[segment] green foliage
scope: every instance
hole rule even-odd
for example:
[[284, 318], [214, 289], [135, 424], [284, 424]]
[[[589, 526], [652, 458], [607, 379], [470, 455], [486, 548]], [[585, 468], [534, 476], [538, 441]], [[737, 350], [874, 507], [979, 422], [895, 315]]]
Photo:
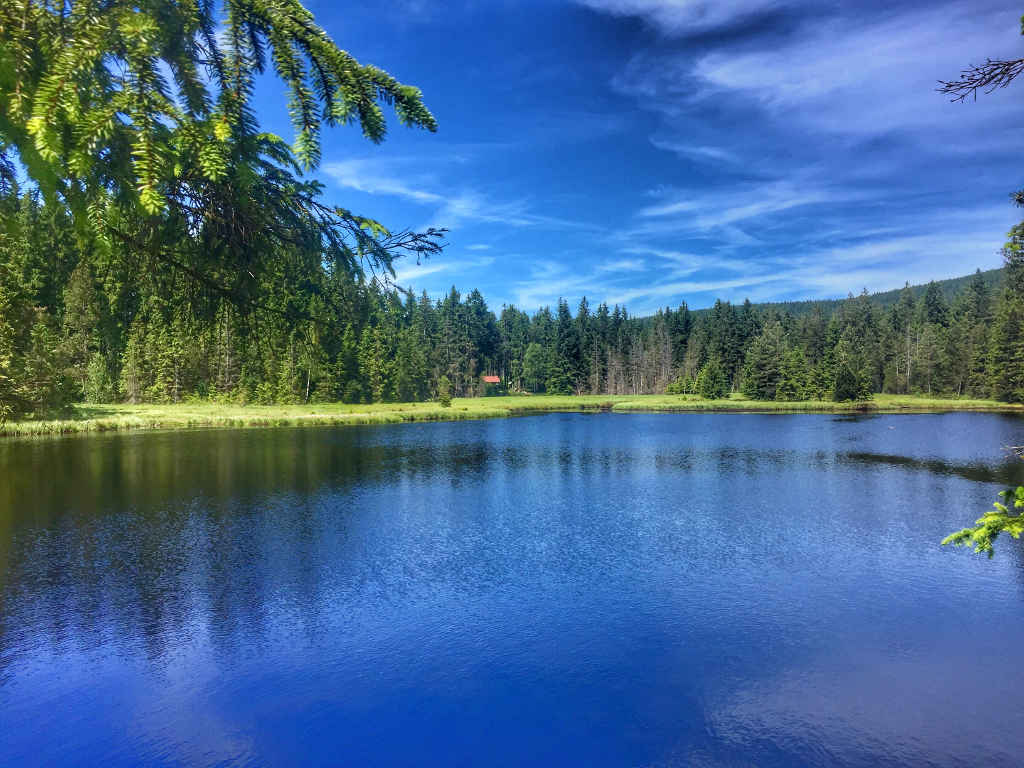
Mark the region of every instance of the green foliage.
[[[170, 271], [190, 282], [193, 298], [229, 299], [246, 312], [273, 299], [282, 260], [310, 272], [322, 266], [335, 275], [362, 275], [365, 268], [393, 275], [392, 259], [404, 254], [420, 259], [440, 250], [442, 231], [392, 233], [376, 221], [320, 202], [321, 184], [299, 176], [319, 163], [321, 125], [359, 124], [365, 136], [376, 143], [387, 134], [382, 105], [392, 107], [400, 122], [434, 131], [437, 127], [418, 90], [358, 61], [335, 45], [298, 0], [258, 0], [110, 2], [25, 0], [0, 6], [0, 168], [9, 165], [8, 155], [16, 155], [51, 204], [70, 210], [78, 232], [91, 238], [99, 257], [124, 270]], [[270, 65], [285, 84], [295, 135], [293, 146], [260, 130], [251, 103], [255, 80]], [[81, 385], [87, 358], [72, 361]]]
[[51, 315], [46, 308], [33, 305], [30, 284], [23, 279], [28, 255], [23, 231], [0, 236], [0, 422], [29, 415], [39, 416], [61, 411], [73, 400], [75, 391], [66, 374], [67, 360]]
[[145, 3], [111, 0], [100, 5], [84, 0], [70, 0], [57, 5], [40, 0], [0, 4], [0, 101], [8, 105], [0, 129], [4, 143], [15, 147], [38, 183], [70, 195], [68, 168], [95, 202], [100, 178], [116, 185], [114, 197], [130, 194], [147, 214], [156, 214], [182, 205], [176, 189], [184, 183], [220, 182], [230, 174], [235, 151], [257, 133], [250, 102], [256, 75], [265, 70], [268, 59], [285, 85], [295, 135], [294, 152], [303, 167], [314, 168], [319, 160], [321, 126], [357, 122], [369, 140], [381, 142], [387, 129], [380, 103], [392, 106], [401, 123], [436, 130], [436, 123], [415, 87], [403, 85], [376, 67], [363, 65], [336, 46], [297, 0], [270, 0], [206, 2], [161, 0]]
[[1024, 224], [1019, 224], [1012, 229], [1008, 241], [1003, 250], [1006, 278], [1003, 290], [997, 302], [987, 349], [988, 381], [993, 398], [1010, 402], [1024, 402]]
[[809, 399], [821, 399], [809, 384], [809, 372], [806, 360], [802, 351], [796, 347], [785, 352], [780, 369], [780, 373], [775, 395], [775, 399], [779, 401], [799, 401]]
[[[976, 553], [986, 553], [990, 559], [994, 555], [993, 544], [1001, 533], [1006, 533], [1018, 540], [1024, 530], [1024, 514], [1011, 514], [1006, 504], [995, 502], [993, 510], [986, 513], [976, 521], [975, 526], [963, 529], [948, 536], [942, 541], [942, 545], [951, 544], [958, 546], [973, 546]], [[1000, 492], [999, 496], [1016, 509], [1024, 508], [1024, 486]]]
[[837, 368], [835, 381], [832, 394], [833, 401], [839, 402], [859, 400], [861, 393], [861, 388], [859, 379], [848, 363], [842, 363]]
[[[555, 354], [546, 385], [546, 391], [552, 394], [572, 394], [582, 377], [581, 327], [587, 325], [584, 316], [579, 316], [575, 323], [566, 300], [559, 299], [557, 310], [557, 318], [555, 330]], [[588, 312], [585, 297], [582, 304], [583, 312]]]
[[918, 314], [921, 322], [927, 324], [935, 324], [943, 326], [948, 325], [948, 307], [941, 290], [933, 280], [928, 285], [918, 307]]
[[451, 395], [451, 383], [447, 376], [442, 375], [438, 384], [438, 402], [444, 407], [450, 407], [452, 398]]
[[74, 388], [64, 375], [65, 362], [61, 355], [57, 334], [54, 330], [52, 321], [42, 309], [35, 309], [32, 313], [32, 318], [27, 345], [23, 353], [18, 397], [37, 416], [61, 411], [67, 407], [73, 399]]
[[107, 360], [100, 352], [94, 352], [88, 362], [86, 368], [85, 381], [83, 387], [83, 393], [85, 401], [91, 403], [109, 403], [115, 399], [115, 391]]
[[545, 383], [545, 393], [557, 395], [568, 395], [573, 393], [572, 378], [567, 368], [563, 366], [559, 366], [552, 371]]
[[672, 395], [677, 395], [693, 393], [696, 389], [696, 384], [695, 380], [689, 378], [682, 374], [680, 374], [670, 382], [670, 384], [666, 387], [665, 394]]
[[9, 272], [5, 265], [0, 264], [0, 425], [10, 418], [20, 414], [22, 407], [16, 397], [19, 374], [17, 356], [18, 352], [18, 331], [23, 312], [17, 291], [10, 285]]
[[384, 332], [381, 327], [371, 328], [369, 326], [364, 329], [359, 349], [359, 363], [373, 402], [380, 402], [391, 399], [391, 381], [392, 377], [391, 352], [387, 344]]
[[703, 399], [719, 399], [725, 396], [728, 390], [728, 385], [725, 373], [717, 358], [711, 358], [703, 367], [698, 375], [696, 387], [697, 392]]
[[534, 392], [543, 392], [548, 377], [549, 363], [548, 356], [542, 345], [536, 342], [532, 342], [526, 348], [523, 356], [522, 369], [522, 376], [524, 385], [527, 391]]
[[755, 339], [748, 349], [743, 370], [741, 391], [746, 397], [756, 400], [776, 400], [782, 376], [782, 370], [787, 351], [781, 324], [777, 321], [765, 327], [763, 333]]

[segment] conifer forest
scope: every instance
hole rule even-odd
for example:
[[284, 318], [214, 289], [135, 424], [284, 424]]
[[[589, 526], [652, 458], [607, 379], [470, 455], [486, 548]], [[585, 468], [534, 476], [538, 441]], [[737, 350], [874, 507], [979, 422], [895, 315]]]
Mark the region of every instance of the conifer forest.
[[[607, 394], [695, 393], [713, 399], [734, 391], [756, 400], [867, 399], [878, 392], [987, 397], [1015, 403], [1024, 400], [1024, 298], [1014, 289], [1022, 266], [1017, 232], [1011, 233], [1005, 269], [873, 296], [864, 293], [841, 301], [754, 305], [718, 301], [710, 309], [666, 308], [653, 316], [632, 317], [625, 307], [566, 302], [530, 311], [510, 305], [492, 309], [477, 290], [434, 298], [390, 285], [387, 273], [333, 273], [318, 261], [287, 258], [272, 262], [259, 303], [204, 290], [187, 273], [172, 267], [144, 274], [133, 269], [138, 257], [115, 246], [84, 248], [67, 209], [44, 202], [38, 194], [8, 184], [3, 200], [10, 228], [4, 239], [0, 269], [0, 359], [5, 363], [4, 402], [9, 417], [58, 411], [69, 402], [172, 402], [200, 398], [246, 403], [423, 401], [436, 398], [443, 376], [455, 397], [494, 393]], [[501, 384], [484, 384], [483, 375], [499, 376]]]

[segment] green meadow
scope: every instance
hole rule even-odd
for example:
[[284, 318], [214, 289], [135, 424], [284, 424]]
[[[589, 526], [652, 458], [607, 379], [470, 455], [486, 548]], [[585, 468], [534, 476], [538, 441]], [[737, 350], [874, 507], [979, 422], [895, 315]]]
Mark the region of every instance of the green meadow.
[[768, 413], [923, 412], [948, 411], [1024, 411], [1024, 406], [981, 399], [959, 399], [880, 394], [865, 402], [802, 401], [784, 402], [747, 400], [738, 394], [726, 399], [708, 400], [692, 395], [581, 396], [533, 395], [454, 399], [448, 408], [434, 402], [419, 403], [256, 405], [242, 405], [200, 401], [175, 404], [76, 404], [60, 419], [10, 421], [0, 426], [0, 436], [52, 435], [111, 431], [292, 426], [363, 425], [510, 417], [545, 412], [611, 411], [616, 413], [741, 412]]

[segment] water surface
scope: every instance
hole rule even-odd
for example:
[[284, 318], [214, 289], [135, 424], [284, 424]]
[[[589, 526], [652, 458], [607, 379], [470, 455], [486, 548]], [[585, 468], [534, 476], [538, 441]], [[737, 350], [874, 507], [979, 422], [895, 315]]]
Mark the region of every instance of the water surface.
[[0, 443], [0, 765], [427, 765], [1014, 765], [1024, 753], [1024, 674], [1017, 660], [1024, 637], [1024, 558], [1019, 543], [1000, 541], [993, 561], [939, 547], [942, 536], [979, 516], [1006, 484], [1024, 482], [1024, 463], [1007, 458], [1001, 446], [1024, 443], [1024, 419], [1006, 414], [945, 414], [872, 416], [717, 414], [619, 415], [560, 414], [502, 420], [396, 426], [153, 433]]

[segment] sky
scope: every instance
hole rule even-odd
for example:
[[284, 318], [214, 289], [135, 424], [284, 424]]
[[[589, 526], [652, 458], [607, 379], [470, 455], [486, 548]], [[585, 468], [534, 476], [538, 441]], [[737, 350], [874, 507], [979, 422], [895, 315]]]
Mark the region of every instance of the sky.
[[[399, 0], [389, 3], [308, 1], [317, 20], [344, 50], [421, 89], [440, 126], [436, 133], [404, 127], [392, 118], [386, 142], [371, 145], [354, 126], [326, 130], [320, 177], [328, 200], [397, 229], [449, 228], [445, 252], [419, 264], [398, 264], [398, 284], [439, 297], [455, 285], [464, 294], [477, 287], [495, 311], [510, 303], [530, 313], [561, 298], [624, 305], [635, 316], [686, 301], [692, 309], [710, 306], [716, 299], [766, 301], [839, 297], [952, 277], [998, 266], [1006, 231], [1022, 217], [1008, 196], [1022, 184], [1020, 119], [1024, 114], [1024, 82], [959, 105], [934, 90], [939, 79], [954, 79], [964, 66], [991, 58], [1024, 56], [1019, 5], [981, 0], [917, 3], [673, 0]], [[259, 88], [257, 110], [269, 129], [291, 137], [282, 89], [269, 78]]]

